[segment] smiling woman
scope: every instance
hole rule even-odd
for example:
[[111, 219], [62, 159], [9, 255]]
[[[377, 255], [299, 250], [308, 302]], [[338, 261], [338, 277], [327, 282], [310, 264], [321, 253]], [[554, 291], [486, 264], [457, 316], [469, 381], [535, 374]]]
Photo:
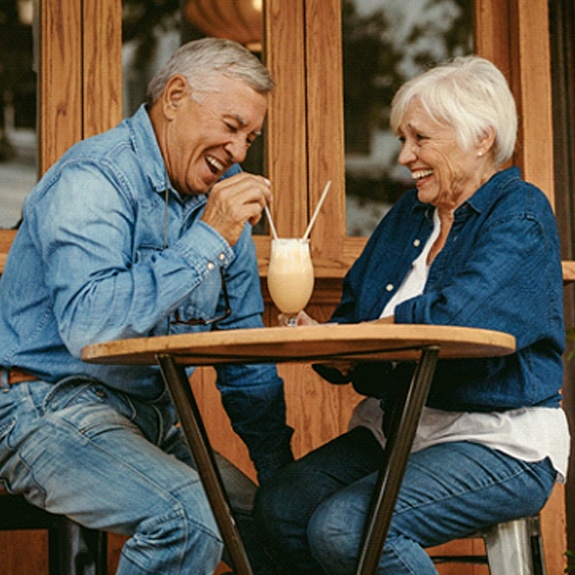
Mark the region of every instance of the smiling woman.
[[389, 129], [390, 102], [394, 93], [401, 84], [432, 62], [471, 52], [473, 48], [473, 3], [466, 0], [414, 0], [408, 3], [391, 3], [367, 0], [342, 0], [343, 75], [345, 129], [347, 234], [351, 236], [368, 236], [379, 220], [411, 185], [408, 172], [396, 164], [399, 144]]

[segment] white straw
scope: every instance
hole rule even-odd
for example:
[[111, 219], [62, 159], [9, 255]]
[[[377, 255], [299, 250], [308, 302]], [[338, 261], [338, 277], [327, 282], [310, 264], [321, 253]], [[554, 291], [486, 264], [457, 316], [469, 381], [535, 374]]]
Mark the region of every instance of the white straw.
[[311, 219], [307, 229], [304, 234], [303, 239], [306, 240], [309, 235], [321, 208], [324, 201], [330, 188], [332, 182], [329, 180], [326, 185], [321, 196], [315, 211]]
[[274, 239], [278, 239], [277, 231], [276, 231], [269, 208], [266, 203], [265, 209], [264, 207], [265, 211], [269, 224], [270, 228], [272, 232]]

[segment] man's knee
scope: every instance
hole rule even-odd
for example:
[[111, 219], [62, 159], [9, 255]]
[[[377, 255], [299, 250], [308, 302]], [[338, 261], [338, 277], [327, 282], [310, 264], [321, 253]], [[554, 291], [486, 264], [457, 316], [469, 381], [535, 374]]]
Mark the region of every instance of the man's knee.
[[213, 565], [214, 570], [220, 560], [223, 550], [223, 544], [216, 525], [206, 501], [205, 510], [202, 505], [187, 509], [183, 505], [177, 504], [168, 512], [155, 515], [141, 522], [132, 537], [126, 544], [123, 551], [123, 558], [132, 564], [140, 566], [143, 572], [160, 572], [164, 573], [179, 572], [176, 566], [192, 569], [199, 565]]

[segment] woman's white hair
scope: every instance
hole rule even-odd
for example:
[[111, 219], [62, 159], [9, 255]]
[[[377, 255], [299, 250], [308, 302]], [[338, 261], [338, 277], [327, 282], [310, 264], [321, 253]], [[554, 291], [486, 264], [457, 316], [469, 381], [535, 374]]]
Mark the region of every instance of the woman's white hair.
[[497, 167], [512, 157], [515, 145], [517, 130], [517, 115], [515, 101], [505, 78], [498, 68], [486, 59], [476, 56], [463, 56], [435, 67], [408, 81], [400, 88], [393, 99], [390, 120], [392, 130], [397, 133], [409, 106], [415, 100], [421, 103], [424, 109], [435, 121], [451, 126], [455, 131], [459, 144], [468, 151], [474, 145], [480, 142], [490, 129], [495, 131], [494, 152], [494, 160]]
[[205, 38], [200, 40], [190, 42], [180, 47], [150, 81], [147, 89], [146, 100], [149, 106], [153, 105], [161, 95], [169, 79], [176, 74], [180, 74], [186, 78], [193, 92], [198, 93], [213, 92], [218, 90], [220, 80], [222, 76], [242, 81], [259, 93], [266, 94], [273, 89], [274, 83], [267, 69], [254, 54], [239, 44], [230, 40], [217, 38]]

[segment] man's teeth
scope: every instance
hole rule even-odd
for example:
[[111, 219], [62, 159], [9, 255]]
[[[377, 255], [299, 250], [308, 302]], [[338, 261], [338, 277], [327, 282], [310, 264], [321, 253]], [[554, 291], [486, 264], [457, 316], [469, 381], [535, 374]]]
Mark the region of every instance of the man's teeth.
[[206, 160], [211, 167], [213, 167], [216, 172], [218, 172], [223, 170], [225, 166], [220, 161], [215, 158], [211, 156], [206, 156]]
[[427, 176], [431, 175], [433, 172], [432, 170], [419, 170], [411, 173], [411, 177], [415, 180], [418, 180]]

